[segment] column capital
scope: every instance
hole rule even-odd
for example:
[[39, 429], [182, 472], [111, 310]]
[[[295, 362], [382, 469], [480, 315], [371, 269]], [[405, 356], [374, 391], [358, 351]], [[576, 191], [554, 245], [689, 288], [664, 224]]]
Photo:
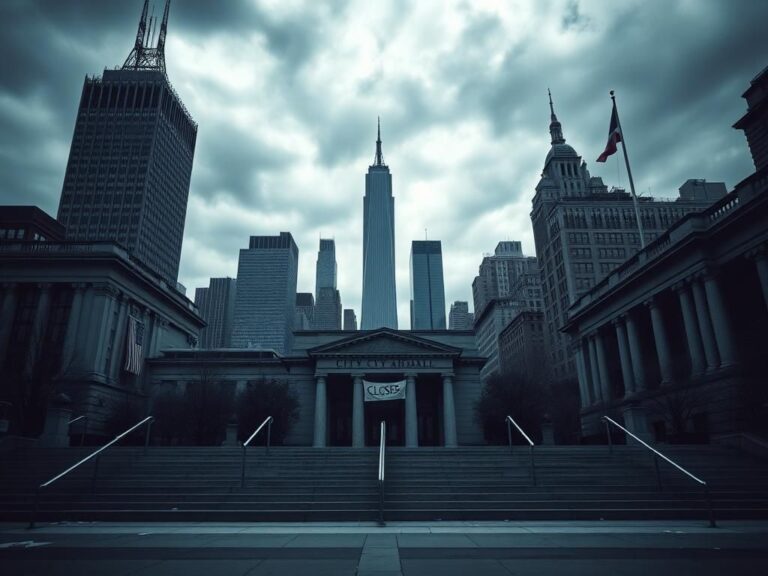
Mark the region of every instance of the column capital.
[[88, 284], [83, 282], [76, 282], [71, 284], [72, 289], [77, 292], [81, 292], [88, 288]]
[[611, 325], [615, 327], [622, 325], [624, 325], [626, 320], [625, 315], [626, 314], [620, 314], [614, 318], [610, 321]]
[[406, 378], [407, 379], [414, 379], [417, 377], [417, 373], [411, 372], [407, 372], [403, 374]]
[[646, 308], [651, 309], [658, 308], [659, 305], [658, 300], [658, 295], [656, 294], [643, 301], [643, 304]]
[[1, 286], [3, 290], [12, 290], [18, 287], [18, 283], [14, 282], [4, 282], [0, 284], [0, 288]]
[[449, 378], [453, 379], [455, 376], [456, 375], [452, 372], [447, 372], [445, 373], [441, 373], [441, 377], [444, 379]]
[[745, 254], [745, 256], [756, 261], [763, 260], [768, 258], [768, 244], [765, 243], [749, 250]]
[[317, 378], [321, 378], [326, 379], [328, 375], [327, 373], [315, 373], [314, 377]]
[[687, 278], [679, 281], [672, 285], [672, 290], [678, 294], [685, 291], [689, 288], [689, 279]]
[[38, 283], [36, 284], [37, 288], [38, 288], [43, 291], [47, 291], [51, 289], [52, 285], [52, 283], [48, 283], [44, 282], [42, 283]]

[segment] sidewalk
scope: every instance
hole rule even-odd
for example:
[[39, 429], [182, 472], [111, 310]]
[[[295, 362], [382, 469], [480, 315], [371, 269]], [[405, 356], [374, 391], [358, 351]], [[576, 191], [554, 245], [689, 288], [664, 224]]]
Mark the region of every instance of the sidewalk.
[[667, 522], [603, 521], [593, 522], [394, 522], [381, 527], [371, 523], [327, 523], [305, 524], [281, 523], [243, 524], [193, 523], [68, 523], [42, 524], [32, 531], [20, 524], [0, 524], [0, 560], [3, 575], [34, 575], [95, 574], [151, 576], [179, 574], [185, 576], [217, 574], [260, 576], [269, 574], [354, 575], [457, 575], [628, 574], [694, 574], [704, 576], [729, 572], [733, 575], [768, 573], [768, 522], [723, 522], [714, 530], [701, 521]]

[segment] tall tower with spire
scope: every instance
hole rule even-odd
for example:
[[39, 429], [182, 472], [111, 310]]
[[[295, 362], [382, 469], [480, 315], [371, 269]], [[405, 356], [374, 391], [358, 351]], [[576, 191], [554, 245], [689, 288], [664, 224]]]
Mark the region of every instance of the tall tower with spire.
[[166, 0], [158, 34], [157, 20], [149, 12], [149, 1], [145, 0], [133, 49], [120, 69], [104, 69], [102, 76], [85, 76], [58, 212], [58, 219], [66, 228], [67, 239], [78, 241], [111, 241], [121, 244], [139, 261], [174, 288], [177, 282], [191, 173], [196, 140], [197, 126], [174, 90], [166, 74], [165, 47], [170, 1]]
[[361, 330], [368, 330], [383, 327], [398, 329], [395, 274], [394, 199], [392, 195], [392, 179], [388, 166], [384, 164], [379, 120], [374, 162], [369, 168], [366, 178], [364, 202], [363, 257], [363, 281], [361, 319]]

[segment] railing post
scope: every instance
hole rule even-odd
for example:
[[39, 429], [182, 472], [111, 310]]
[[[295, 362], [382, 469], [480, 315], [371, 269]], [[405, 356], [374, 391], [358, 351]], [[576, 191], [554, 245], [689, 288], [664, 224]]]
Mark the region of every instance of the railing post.
[[604, 422], [605, 424], [607, 436], [609, 450], [609, 454], [612, 454], [613, 452], [612, 436], [609, 422], [606, 419]]
[[80, 440], [80, 447], [84, 446], [84, 440], [86, 432], [88, 421], [88, 420], [87, 416], [84, 420], [83, 425], [81, 431]]
[[245, 484], [245, 468], [246, 454], [247, 446], [243, 445], [242, 449], [241, 472], [241, 484], [240, 489], [244, 488]]
[[95, 493], [98, 470], [100, 458], [100, 456], [96, 456], [94, 460], [94, 465], [92, 481], [91, 492], [92, 494]]
[[537, 486], [537, 481], [536, 472], [534, 452], [534, 446], [532, 445], [530, 446], [531, 466], [531, 470], [532, 482], [533, 486]]
[[712, 529], [717, 527], [714, 515], [711, 499], [708, 488], [708, 484], [704, 484], [704, 491], [705, 499], [708, 509], [709, 525]]
[[268, 423], [267, 439], [266, 444], [266, 450], [265, 452], [268, 456], [270, 447], [271, 441], [271, 428], [273, 420], [271, 417]]
[[658, 487], [659, 491], [662, 491], [663, 489], [661, 474], [659, 465], [658, 458], [655, 454], [654, 457], [654, 463], [656, 474]]
[[511, 453], [513, 452], [512, 437], [511, 428], [511, 424], [508, 418], [507, 417], [506, 421], [508, 436], [508, 440], [510, 452]]

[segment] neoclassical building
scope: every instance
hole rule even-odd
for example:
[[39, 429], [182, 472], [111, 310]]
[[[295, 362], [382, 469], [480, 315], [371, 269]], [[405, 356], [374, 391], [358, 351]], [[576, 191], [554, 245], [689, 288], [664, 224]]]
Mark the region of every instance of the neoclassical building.
[[[482, 429], [475, 419], [474, 406], [481, 390], [480, 371], [485, 359], [478, 356], [472, 331], [403, 331], [382, 328], [351, 333], [343, 331], [296, 331], [292, 354], [284, 356], [270, 351], [242, 349], [207, 350], [170, 349], [147, 363], [153, 394], [184, 389], [186, 384], [198, 380], [203, 370], [214, 377], [220, 386], [230, 386], [240, 393], [251, 381], [263, 378], [287, 381], [299, 399], [299, 418], [286, 439], [287, 444], [322, 447], [327, 446], [346, 446], [359, 447], [379, 445], [379, 422], [387, 421], [388, 444], [408, 447], [472, 445], [483, 443]], [[405, 384], [405, 399], [366, 401], [367, 397], [391, 383]]]
[[[193, 303], [119, 245], [111, 242], [36, 242], [7, 240], [0, 242], [0, 274], [2, 278], [0, 297], [0, 399], [13, 403], [12, 414], [31, 397], [42, 403], [52, 394], [65, 393], [71, 398], [73, 414], [89, 416], [88, 430], [98, 434], [105, 419], [128, 399], [144, 399], [146, 392], [144, 360], [159, 355], [162, 348], [194, 346], [204, 324]], [[127, 362], [127, 355], [134, 353], [136, 362]]]
[[[629, 430], [661, 439], [667, 434], [686, 432], [701, 436], [738, 431], [747, 426], [748, 413], [759, 406], [746, 405], [756, 388], [764, 384], [768, 349], [768, 171], [763, 170], [741, 182], [729, 195], [701, 213], [688, 214], [653, 242], [617, 268], [571, 306], [564, 330], [570, 335], [580, 384], [582, 429], [585, 436], [599, 432], [600, 417], [608, 412], [623, 417]], [[670, 430], [675, 417], [684, 418], [685, 430]]]

